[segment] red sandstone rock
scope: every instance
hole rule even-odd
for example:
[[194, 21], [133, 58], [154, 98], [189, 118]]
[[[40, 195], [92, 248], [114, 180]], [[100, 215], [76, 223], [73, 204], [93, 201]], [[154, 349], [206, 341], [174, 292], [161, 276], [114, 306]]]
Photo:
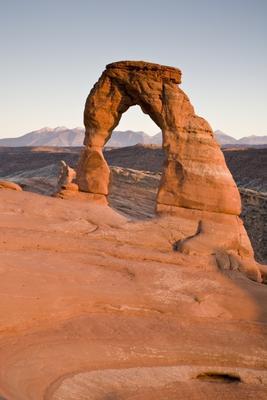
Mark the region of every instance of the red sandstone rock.
[[202, 118], [195, 115], [193, 107], [185, 94], [177, 85], [181, 80], [181, 70], [150, 63], [142, 62], [123, 61], [117, 63], [109, 64], [87, 98], [84, 114], [84, 121], [86, 129], [85, 142], [86, 148], [81, 157], [77, 173], [77, 179], [79, 186], [82, 191], [107, 195], [109, 184], [109, 171], [102, 154], [102, 148], [110, 137], [113, 130], [118, 124], [122, 114], [131, 106], [138, 104], [144, 112], [150, 116], [163, 132], [163, 146], [166, 151], [166, 161], [157, 199], [157, 203], [161, 211], [167, 206], [188, 208], [229, 214], [240, 215], [240, 198], [237, 188], [225, 163], [224, 157], [214, 138], [209, 124]]
[[[92, 201], [64, 201], [23, 191], [1, 190], [0, 195], [0, 361], [0, 398], [11, 400], [91, 400], [101, 399], [172, 400], [237, 400], [250, 399], [265, 400], [267, 388], [266, 356], [267, 352], [267, 293], [266, 286], [246, 279], [237, 269], [222, 270], [218, 268], [213, 247], [215, 243], [228, 248], [237, 246], [237, 237], [231, 231], [236, 216], [182, 209], [179, 215], [166, 215], [146, 221], [129, 221], [107, 206], [101, 206]], [[173, 243], [181, 240], [189, 252], [174, 251]], [[235, 256], [237, 251], [219, 250], [226, 253], [224, 258]], [[194, 247], [189, 244], [199, 237]], [[203, 222], [198, 230], [200, 214]], [[213, 241], [209, 248], [208, 240]]]
[[59, 177], [58, 178], [58, 189], [59, 189], [63, 186], [65, 186], [71, 183], [76, 177], [76, 171], [68, 165], [66, 163], [64, 160], [61, 160]]
[[21, 185], [20, 187], [19, 185], [15, 183], [10, 181], [6, 181], [0, 180], [0, 190], [2, 189], [6, 189], [18, 191], [22, 191]]
[[108, 166], [103, 156], [101, 148], [90, 147], [83, 150], [81, 156], [77, 169], [77, 180], [81, 191], [97, 194], [107, 195], [108, 191], [110, 171]]
[[[156, 210], [158, 214], [168, 214], [175, 215], [178, 223], [179, 219], [193, 220], [198, 231], [177, 243], [177, 249], [184, 254], [196, 254], [217, 255], [217, 265], [224, 270], [227, 264], [231, 269], [230, 253], [234, 252], [231, 257], [241, 258], [237, 263], [242, 271], [253, 280], [260, 282], [262, 278], [258, 267], [254, 260], [253, 252], [249, 239], [241, 221], [238, 217], [241, 210], [240, 196], [236, 185], [226, 165], [223, 154], [214, 138], [209, 124], [202, 118], [195, 115], [194, 110], [187, 96], [177, 85], [181, 80], [181, 70], [152, 63], [126, 61], [109, 64], [87, 98], [84, 114], [84, 121], [86, 130], [84, 143], [86, 147], [82, 153], [77, 170], [77, 182], [81, 191], [104, 196], [108, 195], [110, 174], [108, 166], [102, 154], [102, 148], [111, 136], [113, 130], [119, 122], [122, 114], [131, 106], [137, 104], [149, 115], [163, 132], [163, 147], [166, 152], [166, 160], [157, 196]], [[218, 254], [225, 254], [225, 258], [219, 257]]]

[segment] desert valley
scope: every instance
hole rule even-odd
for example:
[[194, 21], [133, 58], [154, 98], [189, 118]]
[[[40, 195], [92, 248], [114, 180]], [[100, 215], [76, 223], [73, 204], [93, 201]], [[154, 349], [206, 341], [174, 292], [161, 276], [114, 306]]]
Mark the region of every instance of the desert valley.
[[[136, 146], [108, 149], [104, 152], [106, 160], [111, 167], [112, 179], [109, 201], [111, 207], [128, 217], [136, 219], [148, 219], [154, 216], [156, 197], [165, 158], [164, 152], [160, 146], [136, 144]], [[267, 228], [266, 224], [267, 212], [267, 149], [251, 147], [236, 148], [230, 147], [222, 150], [228, 166], [239, 188], [242, 202], [242, 217], [254, 249], [256, 258], [260, 262], [267, 263]], [[26, 191], [51, 196], [57, 192], [59, 179], [61, 172], [61, 161], [65, 162], [72, 168], [76, 168], [82, 147], [58, 147], [40, 146], [32, 147], [0, 147], [0, 178], [18, 183]]]

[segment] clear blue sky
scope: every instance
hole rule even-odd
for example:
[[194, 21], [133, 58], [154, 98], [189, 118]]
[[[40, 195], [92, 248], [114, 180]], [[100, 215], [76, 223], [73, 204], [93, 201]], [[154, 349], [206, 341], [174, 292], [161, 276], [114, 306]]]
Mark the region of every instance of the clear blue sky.
[[[60, 125], [71, 127], [82, 126], [82, 115], [85, 100], [92, 86], [99, 77], [106, 64], [118, 60], [145, 60], [178, 67], [183, 70], [183, 81], [181, 88], [189, 95], [197, 113], [207, 119], [214, 129], [220, 129], [233, 136], [238, 137], [254, 134], [260, 135], [267, 134], [267, 22], [267, 0], [111, 0], [31, 0], [0, 0], [0, 45], [1, 63], [0, 86], [0, 137], [18, 136], [44, 126], [54, 127]], [[135, 107], [123, 115], [119, 129], [143, 130], [151, 134], [160, 131], [151, 120]]]

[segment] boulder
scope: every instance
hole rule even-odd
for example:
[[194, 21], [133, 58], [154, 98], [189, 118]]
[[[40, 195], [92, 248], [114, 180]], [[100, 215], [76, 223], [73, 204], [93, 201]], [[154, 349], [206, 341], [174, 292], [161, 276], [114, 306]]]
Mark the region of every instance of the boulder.
[[68, 165], [66, 163], [64, 160], [61, 160], [60, 164], [60, 168], [58, 180], [58, 188], [60, 191], [61, 187], [68, 185], [76, 178], [76, 171]]

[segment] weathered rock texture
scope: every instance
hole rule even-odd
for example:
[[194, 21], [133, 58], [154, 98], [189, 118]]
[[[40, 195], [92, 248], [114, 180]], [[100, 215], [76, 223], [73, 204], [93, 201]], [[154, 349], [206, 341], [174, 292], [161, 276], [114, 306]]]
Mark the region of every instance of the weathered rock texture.
[[[267, 386], [267, 294], [266, 285], [251, 281], [238, 271], [230, 258], [221, 251], [216, 254], [221, 270], [217, 266], [215, 256], [203, 251], [196, 254], [174, 251], [174, 244], [179, 243], [185, 247], [191, 243], [187, 239], [196, 233], [198, 221], [188, 217], [190, 210], [182, 216], [166, 216], [145, 221], [130, 221], [106, 206], [75, 200], [66, 201], [23, 191], [0, 190], [0, 390], [0, 397], [9, 400], [239, 400], [266, 400]], [[215, 233], [220, 231], [218, 222], [208, 221]], [[200, 230], [208, 229], [206, 221]], [[229, 232], [225, 239], [231, 241]]]
[[75, 170], [68, 165], [66, 163], [64, 160], [61, 160], [60, 163], [60, 170], [58, 180], [58, 190], [59, 190], [64, 186], [71, 184], [76, 177], [76, 173]]
[[236, 186], [230, 173], [227, 168], [223, 155], [213, 136], [210, 126], [204, 119], [195, 115], [194, 110], [187, 96], [178, 86], [181, 81], [181, 71], [174, 68], [143, 62], [124, 61], [109, 64], [87, 98], [84, 114], [84, 121], [86, 130], [84, 143], [86, 147], [83, 152], [78, 167], [78, 183], [81, 191], [104, 195], [108, 195], [110, 173], [109, 168], [103, 156], [102, 148], [109, 139], [113, 130], [118, 124], [123, 113], [130, 107], [136, 104], [140, 106], [144, 113], [148, 114], [163, 132], [163, 146], [166, 152], [166, 161], [157, 197], [157, 207], [160, 212], [169, 211], [169, 207], [180, 207], [228, 214], [239, 215], [240, 211], [240, 197]]

